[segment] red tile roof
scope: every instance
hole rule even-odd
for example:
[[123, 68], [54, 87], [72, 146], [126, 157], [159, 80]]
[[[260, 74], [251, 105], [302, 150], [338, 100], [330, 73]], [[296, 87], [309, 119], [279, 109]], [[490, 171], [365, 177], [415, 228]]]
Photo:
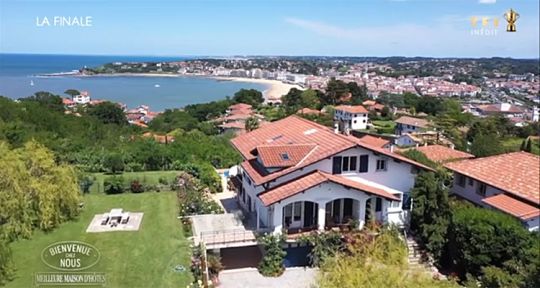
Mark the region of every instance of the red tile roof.
[[309, 108], [302, 108], [297, 111], [297, 114], [306, 114], [319, 115], [323, 113], [321, 111]]
[[522, 108], [514, 105], [510, 105], [506, 110], [503, 105], [499, 103], [500, 104], [494, 104], [478, 105], [477, 108], [484, 112], [491, 113], [523, 113], [524, 111]]
[[460, 160], [474, 158], [475, 156], [471, 154], [440, 145], [430, 145], [426, 146], [420, 146], [415, 149], [421, 152], [429, 159], [434, 162], [441, 163], [450, 161], [455, 160]]
[[234, 104], [230, 106], [229, 105], [229, 110], [250, 110], [252, 109], [252, 105], [247, 104], [243, 103], [236, 103], [238, 104]]
[[505, 194], [500, 194], [493, 196], [481, 200], [485, 203], [497, 209], [521, 219], [522, 220], [527, 220], [536, 217], [540, 216], [540, 209], [531, 205], [520, 200]]
[[360, 105], [353, 106], [349, 105], [341, 105], [335, 107], [335, 110], [339, 110], [344, 111], [350, 113], [368, 113], [368, 110], [364, 107]]
[[428, 127], [429, 123], [430, 122], [425, 119], [418, 118], [407, 116], [402, 116], [398, 119], [394, 121], [397, 123], [401, 123], [402, 124], [420, 127], [424, 128]]
[[366, 144], [378, 147], [383, 147], [386, 145], [390, 144], [390, 141], [382, 138], [373, 136], [371, 135], [365, 135], [361, 137], [358, 140]]
[[535, 203], [540, 203], [540, 156], [525, 152], [515, 152], [481, 158], [465, 160], [447, 163], [444, 166], [449, 169], [487, 184], [494, 187]]
[[288, 167], [296, 165], [308, 155], [308, 153], [314, 149], [316, 145], [314, 144], [301, 144], [297, 145], [291, 144], [293, 145], [262, 145], [257, 147], [256, 149], [262, 163], [266, 167]]
[[[241, 165], [244, 170], [248, 173], [257, 186], [259, 185], [331, 156], [345, 150], [359, 146], [364, 148], [416, 166], [428, 170], [433, 170], [428, 167], [385, 149], [360, 142], [358, 138], [337, 134], [331, 129], [327, 127], [294, 115], [268, 124], [255, 130], [232, 139], [231, 142], [236, 149], [241, 153], [245, 160]], [[300, 144], [315, 145], [313, 152], [306, 156], [304, 160], [295, 165], [273, 173], [266, 173], [262, 167], [258, 167], [256, 161], [248, 161], [256, 157], [251, 152], [260, 145], [288, 145], [291, 144]]]
[[371, 194], [377, 195], [392, 200], [399, 200], [399, 198], [387, 191], [383, 189], [335, 175], [332, 175], [317, 170], [282, 184], [259, 194], [259, 197], [265, 206], [281, 201], [322, 183], [331, 182]]

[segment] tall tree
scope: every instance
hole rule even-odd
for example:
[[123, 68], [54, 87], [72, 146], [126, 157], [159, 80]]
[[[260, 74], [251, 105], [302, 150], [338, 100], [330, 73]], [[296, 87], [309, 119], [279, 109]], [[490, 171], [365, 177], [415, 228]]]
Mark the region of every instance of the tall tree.
[[434, 255], [437, 260], [441, 260], [442, 255], [447, 241], [447, 232], [451, 215], [448, 199], [448, 191], [444, 185], [445, 175], [441, 172], [436, 174], [432, 172], [422, 172], [417, 176], [415, 184], [412, 190], [413, 205], [412, 209], [411, 224], [413, 231], [416, 231], [427, 249]]
[[106, 124], [115, 124], [122, 125], [127, 124], [127, 120], [123, 110], [115, 103], [109, 102], [103, 102], [96, 105], [89, 107], [88, 111], [89, 115], [93, 116], [101, 121]]
[[263, 93], [255, 89], [240, 89], [239, 91], [234, 94], [233, 101], [237, 103], [243, 103], [251, 105], [255, 107], [256, 107], [263, 103], [264, 101]]
[[64, 94], [66, 94], [73, 98], [74, 97], [81, 94], [80, 93], [78, 90], [74, 89], [69, 89], [64, 92]]

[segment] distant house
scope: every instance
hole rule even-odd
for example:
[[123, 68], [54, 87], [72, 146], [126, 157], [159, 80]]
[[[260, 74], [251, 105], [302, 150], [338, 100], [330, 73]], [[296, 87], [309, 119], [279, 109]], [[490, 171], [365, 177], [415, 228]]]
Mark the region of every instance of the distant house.
[[414, 134], [410, 133], [406, 133], [402, 134], [394, 140], [394, 144], [401, 147], [416, 146], [423, 145], [423, 139], [419, 137], [416, 137]]
[[471, 154], [464, 152], [448, 147], [440, 145], [425, 145], [427, 146], [422, 146], [415, 148], [417, 150], [421, 152], [430, 160], [437, 163], [446, 163], [452, 161], [468, 159], [474, 158], [475, 156]]
[[88, 91], [81, 91], [79, 95], [76, 95], [72, 97], [72, 101], [76, 103], [77, 104], [87, 104], [91, 102], [91, 99], [89, 94]]
[[66, 98], [62, 98], [63, 105], [67, 108], [71, 108], [75, 106], [76, 104], [73, 100]]
[[368, 116], [368, 110], [364, 107], [360, 105], [355, 106], [347, 105], [342, 105], [335, 107], [334, 118], [334, 125], [336, 132], [340, 132], [348, 134], [350, 130], [358, 130], [367, 128]]
[[230, 106], [227, 108], [225, 116], [215, 119], [214, 122], [216, 122], [222, 133], [231, 132], [237, 135], [240, 135], [246, 132], [245, 128], [245, 124], [248, 119], [254, 117], [259, 120], [259, 125], [263, 124], [264, 116], [257, 114], [253, 110], [251, 105], [243, 103], [238, 103]]
[[396, 124], [395, 133], [397, 135], [402, 135], [406, 133], [418, 132], [421, 131], [425, 130], [429, 128], [429, 121], [425, 119], [418, 118], [407, 116], [403, 116], [396, 120], [395, 119]]
[[371, 100], [367, 100], [362, 103], [363, 107], [364, 106], [370, 111], [374, 111], [378, 113], [382, 112], [383, 108], [384, 110], [385, 105], [377, 103], [376, 101]]
[[453, 146], [454, 144], [440, 133], [433, 131], [420, 131], [418, 132], [410, 133], [406, 133], [399, 136], [394, 140], [394, 144], [401, 147], [416, 146], [416, 147], [425, 145], [429, 145], [440, 144], [449, 147]]
[[525, 112], [523, 108], [507, 103], [499, 103], [497, 104], [493, 104], [479, 105], [475, 107], [480, 116], [487, 116], [497, 114], [502, 114], [510, 118], [518, 117], [519, 118], [523, 118]]
[[309, 108], [302, 108], [297, 111], [296, 114], [307, 115], [319, 115], [324, 114], [321, 111]]
[[451, 162], [443, 165], [448, 169], [454, 172], [454, 180], [451, 192], [481, 206], [498, 210], [514, 217], [521, 221], [525, 227], [532, 231], [539, 231], [540, 222], [540, 156], [525, 152], [514, 152], [494, 156]]

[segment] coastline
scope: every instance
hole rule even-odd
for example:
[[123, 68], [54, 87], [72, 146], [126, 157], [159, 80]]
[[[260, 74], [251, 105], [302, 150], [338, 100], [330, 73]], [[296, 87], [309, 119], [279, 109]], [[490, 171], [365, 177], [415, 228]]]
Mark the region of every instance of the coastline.
[[277, 80], [263, 79], [255, 78], [233, 77], [224, 76], [189, 74], [177, 74], [155, 73], [121, 73], [99, 74], [90, 75], [78, 74], [63, 74], [59, 73], [57, 74], [48, 74], [36, 75], [36, 77], [78, 77], [82, 78], [93, 77], [157, 77], [155, 78], [164, 77], [201, 77], [213, 79], [217, 81], [229, 81], [262, 84], [267, 88], [263, 91], [262, 91], [265, 101], [275, 101], [280, 100], [282, 96], [288, 93], [291, 88], [295, 88], [300, 90], [304, 90], [306, 89], [296, 84], [290, 84]]
[[280, 100], [282, 96], [288, 93], [291, 88], [295, 88], [300, 90], [304, 90], [306, 89], [296, 84], [292, 84], [284, 83], [278, 80], [263, 79], [253, 78], [233, 77], [223, 76], [207, 76], [216, 80], [229, 81], [242, 82], [262, 84], [268, 88], [263, 91], [264, 98], [265, 96], [265, 101], [273, 101]]

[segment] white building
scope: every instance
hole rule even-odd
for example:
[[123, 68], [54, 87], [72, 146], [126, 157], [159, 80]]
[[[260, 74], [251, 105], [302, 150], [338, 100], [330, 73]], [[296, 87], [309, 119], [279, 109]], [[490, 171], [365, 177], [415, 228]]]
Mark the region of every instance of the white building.
[[367, 128], [368, 116], [368, 110], [364, 107], [360, 105], [355, 106], [345, 105], [342, 105], [335, 107], [334, 118], [334, 123], [335, 131], [344, 133], [348, 134], [350, 130], [358, 130]]
[[238, 203], [256, 218], [257, 229], [267, 229], [278, 233], [285, 229], [289, 234], [317, 229], [322, 230], [337, 226], [355, 223], [361, 228], [370, 220], [402, 226], [407, 224], [410, 205], [409, 192], [414, 184], [416, 175], [420, 169], [431, 170], [427, 167], [383, 148], [367, 144], [354, 137], [337, 134], [329, 128], [296, 116], [291, 116], [234, 138], [231, 143], [242, 155], [244, 159], [241, 165], [236, 187]]
[[77, 104], [86, 104], [90, 102], [91, 100], [89, 93], [86, 91], [81, 91], [79, 95], [73, 96], [72, 101], [76, 103]]
[[540, 220], [540, 157], [526, 152], [514, 152], [493, 156], [447, 163], [445, 167], [454, 172], [454, 180], [451, 192], [478, 205], [498, 210], [514, 217], [521, 221], [525, 227], [532, 231], [539, 230]]

